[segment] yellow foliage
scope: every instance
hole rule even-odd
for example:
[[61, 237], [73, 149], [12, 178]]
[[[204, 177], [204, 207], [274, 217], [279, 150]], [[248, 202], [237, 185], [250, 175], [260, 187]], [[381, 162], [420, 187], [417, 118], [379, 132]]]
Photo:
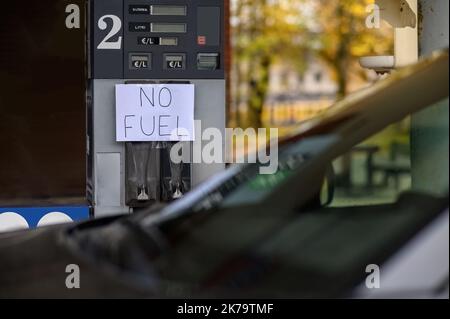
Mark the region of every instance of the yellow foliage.
[[287, 62], [300, 73], [304, 71], [311, 56], [318, 58], [325, 62], [333, 72], [339, 88], [338, 94], [342, 96], [347, 93], [349, 74], [363, 74], [360, 70], [356, 70], [358, 58], [366, 55], [391, 54], [393, 50], [393, 30], [385, 27], [378, 29], [369, 29], [366, 25], [366, 20], [369, 14], [366, 7], [375, 0], [232, 0], [232, 24], [234, 63], [233, 69], [238, 79], [236, 104], [247, 103], [249, 112], [254, 112], [256, 117], [260, 117], [268, 85], [270, 65], [279, 61]]

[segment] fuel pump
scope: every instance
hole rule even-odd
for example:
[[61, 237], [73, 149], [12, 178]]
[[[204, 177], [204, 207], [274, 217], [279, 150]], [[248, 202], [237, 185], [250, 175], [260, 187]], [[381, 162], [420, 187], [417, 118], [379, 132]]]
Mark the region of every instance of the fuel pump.
[[[171, 160], [170, 152], [177, 141], [167, 140], [119, 140], [117, 129], [117, 87], [121, 85], [132, 86], [184, 87], [193, 87], [194, 92], [193, 99], [194, 119], [200, 121], [203, 129], [214, 128], [225, 131], [224, 11], [224, 0], [89, 0], [88, 5], [88, 67], [89, 71], [88, 92], [88, 148], [88, 162], [87, 195], [97, 217], [148, 207], [158, 202], [166, 202], [178, 199], [191, 189], [214, 174], [224, 169], [224, 164], [193, 164], [188, 161], [177, 163]], [[184, 142], [183, 152], [192, 153], [192, 140]], [[129, 127], [132, 119], [125, 117], [125, 130]], [[186, 100], [186, 106], [179, 102], [176, 107], [181, 108], [190, 106]], [[164, 126], [160, 121], [165, 119], [159, 116], [159, 129]], [[144, 125], [141, 118], [140, 126], [145, 134]]]

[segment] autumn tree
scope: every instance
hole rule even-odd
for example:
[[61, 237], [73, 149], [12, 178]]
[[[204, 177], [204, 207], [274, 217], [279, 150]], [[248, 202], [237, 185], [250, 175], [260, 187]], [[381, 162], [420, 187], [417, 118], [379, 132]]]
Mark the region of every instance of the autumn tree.
[[374, 0], [302, 0], [305, 2], [315, 2], [314, 14], [309, 17], [314, 28], [309, 30], [309, 46], [316, 54], [320, 58], [328, 65], [333, 72], [338, 88], [338, 98], [345, 96], [348, 92], [349, 77], [353, 73], [357, 73], [364, 77], [362, 70], [357, 63], [359, 58], [366, 55], [382, 55], [391, 54], [393, 50], [393, 31], [386, 28], [375, 29], [367, 28], [366, 23], [367, 17], [371, 14], [368, 11], [369, 5], [374, 3]]
[[234, 91], [234, 104], [238, 105], [243, 102], [247, 105], [246, 119], [238, 118], [236, 124], [240, 126], [258, 128], [262, 127], [261, 117], [269, 86], [270, 74], [270, 67], [278, 60], [291, 61], [293, 67], [301, 68], [303, 47], [301, 36], [301, 31], [305, 29], [302, 25], [299, 5], [299, 0], [233, 0], [232, 5], [232, 19], [233, 49], [234, 55], [233, 59]]
[[334, 75], [338, 88], [338, 99], [348, 94], [349, 80], [352, 74], [364, 77], [366, 72], [357, 64], [359, 57], [367, 55], [392, 53], [393, 37], [392, 30], [368, 28], [365, 23], [368, 16], [367, 7], [375, 0], [232, 0], [233, 66], [233, 98], [235, 107], [242, 103], [247, 106], [246, 119], [237, 118], [236, 125], [246, 127], [262, 127], [261, 116], [268, 92], [271, 66], [278, 62], [288, 63], [300, 73], [304, 70], [310, 56], [317, 57], [326, 63]]

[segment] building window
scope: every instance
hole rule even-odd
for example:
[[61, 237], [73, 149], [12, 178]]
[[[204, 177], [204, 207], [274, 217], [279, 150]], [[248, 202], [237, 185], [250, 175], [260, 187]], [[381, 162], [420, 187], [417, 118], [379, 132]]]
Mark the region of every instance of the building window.
[[316, 82], [318, 83], [322, 82], [323, 77], [323, 73], [320, 71], [319, 71], [315, 73], [314, 77]]

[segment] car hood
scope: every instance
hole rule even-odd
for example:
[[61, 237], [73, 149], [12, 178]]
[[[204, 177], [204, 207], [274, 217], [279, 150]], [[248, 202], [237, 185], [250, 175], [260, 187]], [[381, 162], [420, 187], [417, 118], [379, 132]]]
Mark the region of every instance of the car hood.
[[[95, 298], [101, 296], [106, 298], [111, 297], [139, 297], [149, 293], [140, 290], [135, 278], [129, 278], [121, 269], [110, 267], [103, 267], [98, 263], [78, 253], [76, 249], [72, 249], [67, 234], [79, 227], [96, 229], [112, 224], [113, 219], [99, 220], [76, 225], [63, 225], [43, 228], [30, 231], [13, 232], [0, 235], [0, 298], [56, 298]], [[69, 265], [74, 265], [80, 269], [80, 289], [69, 289], [66, 285], [67, 278], [73, 273], [68, 271]]]

